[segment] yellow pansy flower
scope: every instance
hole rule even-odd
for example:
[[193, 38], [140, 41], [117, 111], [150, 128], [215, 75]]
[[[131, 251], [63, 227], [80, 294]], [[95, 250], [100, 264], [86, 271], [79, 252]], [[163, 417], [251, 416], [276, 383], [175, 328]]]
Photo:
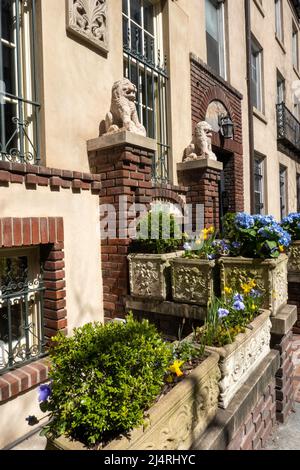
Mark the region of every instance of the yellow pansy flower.
[[251, 291], [253, 287], [249, 284], [242, 284], [241, 287], [244, 293], [245, 294], [249, 294]]
[[280, 253], [283, 253], [285, 250], [284, 246], [282, 245], [280, 245], [279, 248]]
[[174, 373], [178, 377], [179, 377], [183, 376], [183, 372], [180, 369], [184, 363], [184, 361], [175, 360], [173, 364], [169, 367], [170, 372]]
[[233, 291], [232, 288], [228, 287], [226, 287], [224, 288], [225, 294], [230, 295], [231, 295]]

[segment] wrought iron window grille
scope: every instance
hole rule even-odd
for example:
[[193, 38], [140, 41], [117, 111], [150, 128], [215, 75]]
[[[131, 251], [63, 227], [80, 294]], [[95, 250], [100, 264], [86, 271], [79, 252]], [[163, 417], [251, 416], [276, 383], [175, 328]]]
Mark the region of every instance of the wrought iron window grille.
[[43, 306], [44, 285], [42, 273], [31, 281], [28, 276], [28, 270], [25, 268], [21, 275], [17, 275], [13, 270], [6, 272], [2, 279], [0, 287], [0, 375], [12, 369], [14, 369], [45, 355], [45, 340], [44, 329]]
[[286, 106], [283, 102], [276, 106], [277, 110], [277, 133], [278, 141], [282, 143], [286, 147], [292, 150], [300, 151], [300, 123], [297, 119]]

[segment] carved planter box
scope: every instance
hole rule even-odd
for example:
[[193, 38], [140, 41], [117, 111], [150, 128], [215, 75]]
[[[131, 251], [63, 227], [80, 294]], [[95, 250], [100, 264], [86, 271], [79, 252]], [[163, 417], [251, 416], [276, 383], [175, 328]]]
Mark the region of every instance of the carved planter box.
[[[213, 419], [217, 411], [218, 405], [219, 388], [218, 384], [221, 376], [218, 364], [219, 358], [218, 354], [210, 351], [207, 358], [185, 379], [174, 387], [171, 391], [152, 406], [148, 412], [146, 425], [140, 427], [134, 430], [127, 436], [123, 436], [119, 439], [115, 439], [104, 448], [105, 451], [126, 450], [189, 450], [194, 440], [202, 434]], [[48, 449], [65, 450], [82, 450], [86, 449], [83, 444], [61, 437], [48, 443]]]
[[298, 277], [298, 282], [300, 282], [300, 241], [294, 241], [292, 245], [291, 245], [288, 264], [288, 272], [289, 276], [293, 276], [297, 280]]
[[129, 264], [129, 269], [130, 291], [131, 295], [135, 297], [159, 300], [166, 300], [167, 297], [171, 290], [170, 271], [170, 261], [174, 258], [182, 255], [182, 251], [157, 255], [155, 254], [132, 254], [128, 256]]
[[270, 259], [262, 260], [249, 258], [237, 257], [221, 258], [219, 261], [221, 269], [221, 289], [223, 293], [225, 286], [231, 287], [235, 289], [242, 283], [246, 282], [250, 279], [254, 279], [257, 284], [257, 288], [261, 290], [265, 293], [265, 299], [263, 307], [271, 311], [271, 316], [275, 317], [278, 313], [281, 307], [287, 304], [288, 296], [287, 264], [288, 260], [287, 255], [282, 254], [276, 259]]
[[174, 301], [192, 304], [196, 304], [206, 306], [213, 293], [213, 270], [215, 266], [215, 261], [211, 261], [202, 259], [196, 259], [178, 258], [171, 261], [172, 284], [172, 296]]
[[245, 333], [238, 334], [233, 343], [220, 348], [208, 347], [205, 349], [210, 352], [215, 352], [219, 354], [220, 358], [219, 364], [221, 372], [221, 380], [219, 384], [220, 389], [219, 404], [220, 408], [227, 408], [230, 402], [239, 389], [243, 386], [246, 380], [270, 351], [271, 326], [270, 315], [269, 311], [265, 310], [249, 325], [251, 329], [246, 329]]

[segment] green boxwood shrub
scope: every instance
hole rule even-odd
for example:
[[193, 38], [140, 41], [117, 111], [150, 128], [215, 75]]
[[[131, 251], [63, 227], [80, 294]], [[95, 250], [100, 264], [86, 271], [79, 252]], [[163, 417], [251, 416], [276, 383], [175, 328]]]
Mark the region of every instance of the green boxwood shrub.
[[54, 339], [56, 344], [51, 354], [52, 366], [50, 374], [52, 381], [52, 392], [45, 406], [51, 413], [51, 420], [47, 431], [53, 437], [63, 434], [89, 445], [101, 442], [105, 442], [121, 433], [125, 433], [143, 422], [144, 413], [160, 394], [168, 366], [172, 357], [171, 348], [165, 344], [153, 326], [146, 321], [139, 322], [128, 316], [126, 323], [114, 322], [103, 325], [97, 323], [89, 324], [74, 330], [74, 336], [67, 338], [61, 335]]

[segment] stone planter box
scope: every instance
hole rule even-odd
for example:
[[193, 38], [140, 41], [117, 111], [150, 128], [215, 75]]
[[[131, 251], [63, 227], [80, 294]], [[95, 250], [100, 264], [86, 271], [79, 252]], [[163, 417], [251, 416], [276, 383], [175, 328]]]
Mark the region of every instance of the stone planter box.
[[[218, 408], [219, 382], [221, 376], [218, 364], [219, 358], [217, 352], [209, 352], [207, 358], [184, 380], [178, 384], [166, 395], [150, 408], [147, 414], [147, 421], [145, 425], [132, 431], [128, 436], [112, 441], [102, 450], [108, 451], [119, 450], [189, 450], [194, 440], [202, 434], [215, 416]], [[65, 450], [82, 450], [87, 449], [77, 441], [71, 441], [63, 436], [48, 443], [48, 449]]]
[[225, 286], [235, 288], [244, 282], [246, 282], [250, 279], [254, 279], [257, 284], [257, 288], [262, 290], [265, 294], [265, 300], [263, 308], [270, 310], [271, 316], [275, 317], [281, 308], [287, 304], [288, 296], [288, 290], [287, 267], [288, 259], [287, 255], [282, 254], [276, 259], [259, 260], [250, 258], [236, 257], [221, 258], [219, 261], [221, 269], [221, 289], [223, 293]]
[[288, 274], [294, 276], [298, 276], [300, 283], [300, 241], [294, 241], [292, 245], [291, 245], [288, 264]]
[[171, 291], [170, 272], [170, 262], [172, 259], [183, 255], [182, 250], [177, 252], [157, 255], [155, 254], [131, 254], [128, 256], [129, 266], [130, 292], [133, 297], [161, 300], [166, 300]]
[[214, 291], [213, 280], [213, 270], [215, 266], [215, 261], [212, 261], [200, 259], [188, 259], [183, 257], [172, 260], [171, 264], [172, 282], [172, 296], [174, 301], [179, 302], [207, 306], [209, 300]]
[[205, 348], [209, 352], [216, 352], [220, 358], [219, 364], [221, 372], [221, 380], [219, 384], [220, 389], [219, 404], [220, 407], [226, 409], [234, 396], [237, 392], [244, 384], [247, 379], [270, 351], [271, 326], [270, 315], [270, 311], [265, 310], [248, 326], [253, 329], [247, 328], [245, 332], [238, 335], [235, 339], [233, 343], [220, 348], [210, 347]]

